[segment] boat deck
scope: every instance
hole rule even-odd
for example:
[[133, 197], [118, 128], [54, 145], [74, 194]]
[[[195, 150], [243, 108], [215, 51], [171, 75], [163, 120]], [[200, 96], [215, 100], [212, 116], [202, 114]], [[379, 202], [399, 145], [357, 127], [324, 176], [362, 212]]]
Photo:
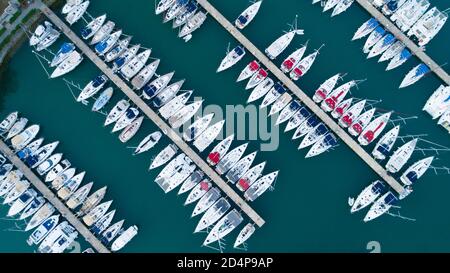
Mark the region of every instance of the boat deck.
[[100, 253], [110, 253], [107, 247], [102, 244], [100, 240], [95, 237], [91, 232], [72, 212], [47, 186], [44, 182], [41, 181], [39, 177], [33, 173], [31, 169], [21, 161], [9, 147], [0, 139], [0, 150], [11, 163], [17, 168], [21, 171], [28, 180], [61, 214], [85, 239], [89, 243], [90, 243], [95, 250]]
[[399, 194], [403, 192], [403, 186], [394, 178], [374, 159], [343, 129], [328, 115], [307, 95], [286, 75], [262, 52], [249, 40], [214, 7], [206, 0], [197, 0], [198, 3], [214, 18], [240, 43], [245, 46], [248, 51], [263, 65], [268, 68], [273, 75], [280, 81], [311, 110], [340, 138], [368, 165]]
[[186, 144], [183, 140], [176, 132], [148, 106], [146, 102], [142, 99], [118, 76], [107, 66], [105, 62], [92, 51], [87, 44], [83, 41], [46, 5], [42, 3], [39, 9], [73, 42], [77, 47], [85, 55], [112, 81], [136, 106], [168, 136], [186, 155], [190, 157], [195, 164], [242, 210], [248, 217], [260, 227], [265, 223], [264, 219], [255, 211], [250, 207], [248, 203], [227, 184], [188, 144]]
[[435, 75], [448, 85], [450, 85], [450, 76], [430, 57], [418, 46], [412, 41], [391, 21], [381, 12], [378, 10], [370, 3], [366, 0], [356, 0], [360, 6], [366, 10], [371, 16], [375, 18], [390, 32], [399, 40], [403, 42], [413, 55], [417, 56], [424, 64], [426, 64]]

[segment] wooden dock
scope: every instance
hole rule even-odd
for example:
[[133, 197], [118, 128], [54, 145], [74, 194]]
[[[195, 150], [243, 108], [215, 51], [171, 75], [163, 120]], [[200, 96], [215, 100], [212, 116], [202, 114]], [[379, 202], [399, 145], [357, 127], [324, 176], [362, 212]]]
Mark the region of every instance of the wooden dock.
[[415, 55], [435, 73], [435, 75], [448, 85], [450, 85], [450, 76], [431, 58], [419, 47], [412, 41], [391, 21], [381, 12], [378, 10], [370, 3], [366, 0], [356, 0], [357, 3], [368, 12], [371, 16], [375, 18], [390, 32], [399, 40], [403, 42], [408, 49]]
[[346, 143], [352, 150], [399, 194], [403, 192], [403, 186], [395, 179], [376, 161], [343, 129], [327, 114], [308, 96], [286, 75], [262, 52], [249, 40], [214, 7], [206, 0], [197, 0], [198, 3], [217, 21], [241, 44], [264, 66], [268, 68], [270, 72], [290, 90], [329, 127], [332, 131]]
[[105, 62], [96, 55], [64, 22], [50, 9], [45, 4], [41, 4], [40, 9], [70, 40], [117, 86], [138, 108], [164, 132], [186, 155], [190, 157], [195, 164], [250, 218], [254, 222], [260, 227], [265, 223], [262, 217], [248, 205], [249, 204], [229, 186], [189, 145], [184, 142], [182, 138], [153, 111], [141, 97], [140, 97], [118, 76], [107, 66]]
[[96, 238], [91, 232], [72, 212], [47, 186], [44, 182], [42, 182], [38, 176], [34, 174], [30, 168], [18, 158], [14, 152], [0, 139], [0, 152], [4, 154], [7, 159], [18, 169], [19, 169], [33, 186], [42, 194], [44, 198], [48, 200], [74, 228], [78, 230], [79, 234], [83, 236], [88, 243], [90, 243], [95, 250], [100, 253], [110, 253], [107, 247], [104, 246], [99, 239]]

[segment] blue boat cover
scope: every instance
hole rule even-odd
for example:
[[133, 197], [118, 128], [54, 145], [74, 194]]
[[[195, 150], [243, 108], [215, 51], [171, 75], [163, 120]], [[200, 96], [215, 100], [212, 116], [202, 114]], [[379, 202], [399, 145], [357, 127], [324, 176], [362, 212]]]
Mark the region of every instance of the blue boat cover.
[[239, 56], [245, 53], [242, 47], [238, 46], [233, 50], [239, 55]]
[[416, 172], [412, 171], [411, 171], [407, 173], [406, 176], [410, 181], [411, 183], [415, 183], [413, 182], [417, 181], [418, 177]]
[[376, 193], [378, 193], [382, 191], [382, 190], [386, 188], [386, 186], [382, 181], [378, 180], [373, 186], [372, 191]]
[[392, 192], [388, 192], [390, 193], [384, 198], [386, 199], [384, 199], [386, 204], [391, 204], [395, 203], [398, 199]]
[[425, 74], [430, 71], [429, 67], [422, 63], [417, 67], [416, 71], [415, 76], [421, 76], [421, 75]]
[[405, 49], [402, 50], [401, 55], [401, 59], [407, 59], [412, 56], [412, 55], [409, 50], [405, 48]]
[[247, 22], [247, 18], [248, 17], [241, 15], [238, 17], [238, 21], [243, 25]]

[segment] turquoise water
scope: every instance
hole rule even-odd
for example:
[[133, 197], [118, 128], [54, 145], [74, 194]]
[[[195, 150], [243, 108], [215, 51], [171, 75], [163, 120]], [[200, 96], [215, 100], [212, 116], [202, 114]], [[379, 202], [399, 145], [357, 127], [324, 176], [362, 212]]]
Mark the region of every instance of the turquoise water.
[[[298, 142], [290, 141], [291, 134], [285, 135], [280, 132], [278, 148], [274, 151], [258, 152], [255, 164], [267, 160], [266, 172], [280, 169], [275, 191], [266, 193], [251, 205], [266, 220], [266, 224], [249, 240], [249, 252], [367, 252], [367, 242], [379, 241], [382, 252], [450, 252], [450, 217], [446, 217], [450, 187], [448, 175], [438, 175], [428, 172], [415, 187], [414, 193], [400, 203], [402, 215], [417, 219], [408, 221], [386, 215], [370, 223], [362, 223], [364, 213], [350, 214], [347, 202], [348, 197], [357, 194], [377, 176], [343, 143], [332, 151], [312, 159], [304, 160], [305, 150], [297, 151]], [[193, 206], [183, 207], [184, 198], [172, 193], [165, 195], [153, 181], [159, 171], [146, 172], [150, 161], [169, 142], [166, 137], [148, 153], [133, 157], [127, 146], [136, 146], [143, 137], [157, 128], [149, 121], [145, 121], [139, 133], [125, 146], [103, 126], [104, 116], [90, 112], [91, 104], [87, 107], [75, 102], [69, 90], [61, 79], [49, 80], [28, 45], [24, 44], [1, 74], [0, 114], [3, 116], [16, 109], [33, 122], [41, 124], [41, 134], [48, 141], [61, 140], [59, 148], [79, 170], [86, 170], [85, 182], [94, 181], [96, 189], [108, 184], [107, 199], [114, 199], [113, 207], [117, 210], [115, 220], [126, 218], [126, 226], [137, 224], [140, 229], [139, 235], [122, 251], [127, 252], [209, 252], [214, 250], [201, 246], [206, 234], [191, 234], [199, 219], [189, 219]], [[299, 27], [305, 30], [304, 37], [296, 37], [290, 47], [276, 61], [277, 65], [293, 50], [309, 39], [309, 50], [325, 45], [311, 70], [297, 84], [311, 96], [320, 83], [337, 72], [348, 73], [346, 79], [368, 79], [353, 91], [353, 96], [384, 100], [377, 107], [384, 109], [392, 109], [404, 116], [419, 116], [403, 125], [401, 134], [428, 134], [427, 139], [450, 147], [449, 133], [437, 126], [421, 108], [429, 96], [441, 83], [431, 74], [412, 86], [402, 90], [397, 89], [403, 77], [418, 62], [412, 59], [395, 71], [384, 72], [385, 64], [378, 64], [375, 59], [366, 60], [361, 51], [364, 41], [350, 42], [353, 33], [369, 16], [355, 4], [346, 13], [334, 18], [324, 15], [318, 5], [312, 6], [309, 1], [283, 1], [265, 0], [257, 17], [243, 32], [262, 50], [288, 28], [287, 24], [299, 14]], [[187, 44], [176, 37], [177, 31], [161, 23], [162, 17], [154, 15], [153, 1], [136, 0], [127, 2], [126, 10], [119, 0], [92, 2], [88, 12], [94, 16], [105, 13], [138, 43], [152, 48], [152, 56], [163, 60], [157, 71], [161, 74], [176, 70], [176, 79], [188, 79], [182, 89], [195, 89], [195, 95], [205, 98], [205, 104], [222, 106], [244, 104], [248, 96], [244, 83], [235, 84], [235, 80], [241, 70], [252, 59], [249, 53], [237, 66], [219, 74], [214, 73], [225, 53], [228, 43], [233, 47], [238, 43], [214, 20], [210, 17]], [[27, 233], [1, 231], [1, 252], [31, 252], [36, 249], [25, 244]], [[426, 49], [438, 63], [447, 62], [446, 46], [450, 29], [446, 25]], [[65, 77], [83, 86], [100, 72], [86, 59], [77, 69]], [[249, 4], [243, 0], [211, 1], [231, 21]], [[449, 165], [449, 153], [441, 153], [434, 166]], [[227, 252], [233, 252], [232, 245], [240, 228], [227, 237]], [[259, 150], [261, 142], [253, 139], [247, 151]], [[12, 227], [13, 222], [0, 220], [0, 231]], [[119, 90], [115, 90], [113, 100], [107, 108], [123, 97]], [[51, 49], [55, 51], [65, 39], [61, 39]], [[73, 27], [78, 30], [84, 25], [81, 21]], [[6, 207], [1, 207], [0, 216], [6, 215]], [[417, 152], [413, 159], [418, 159], [424, 156]], [[251, 119], [246, 121], [246, 126], [257, 121]], [[234, 143], [233, 147], [245, 141], [241, 140]]]

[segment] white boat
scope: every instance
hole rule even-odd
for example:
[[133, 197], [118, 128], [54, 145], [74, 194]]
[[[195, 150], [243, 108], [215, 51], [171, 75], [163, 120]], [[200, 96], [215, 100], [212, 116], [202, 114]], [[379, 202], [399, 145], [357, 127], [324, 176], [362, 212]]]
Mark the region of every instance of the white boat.
[[320, 122], [320, 121], [317, 116], [313, 115], [312, 115], [307, 119], [304, 122], [298, 126], [292, 137], [292, 139], [297, 139], [304, 136], [314, 129]]
[[208, 180], [206, 179], [197, 184], [190, 192], [186, 199], [185, 203], [184, 204], [185, 206], [189, 204], [193, 203], [197, 201], [209, 191], [212, 186], [212, 183]]
[[140, 47], [139, 43], [138, 45], [135, 45], [130, 48], [127, 49], [121, 54], [113, 61], [113, 66], [112, 70], [115, 72], [122, 68], [125, 65], [132, 59], [134, 58], [140, 48]]
[[68, 57], [61, 63], [55, 69], [50, 76], [50, 78], [54, 78], [59, 77], [68, 73], [75, 69], [82, 61], [83, 59], [82, 55], [78, 52], [76, 51], [72, 51]]
[[56, 189], [54, 190], [59, 190], [65, 183], [75, 175], [76, 169], [74, 168], [68, 168], [68, 169], [62, 172], [56, 176], [56, 177], [51, 183], [52, 188]]
[[16, 169], [16, 170], [11, 171], [4, 175], [0, 181], [0, 197], [3, 197], [9, 193], [14, 187], [17, 182], [22, 178], [23, 174], [21, 171]]
[[261, 104], [260, 105], [260, 109], [262, 109], [273, 103], [280, 97], [284, 94], [286, 94], [286, 90], [281, 83], [277, 82], [277, 83], [273, 85], [273, 86], [265, 96]]
[[328, 134], [314, 144], [310, 149], [304, 158], [308, 158], [316, 156], [324, 152], [337, 145], [337, 138], [332, 133], [328, 133]]
[[234, 137], [234, 133], [221, 141], [214, 147], [208, 155], [207, 160], [208, 164], [212, 165], [213, 166], [217, 164], [228, 151], [230, 147]]
[[391, 191], [388, 191], [375, 202], [371, 207], [369, 211], [366, 215], [363, 222], [367, 222], [373, 220], [378, 217], [387, 212], [398, 199]]
[[386, 69], [386, 71], [391, 70], [400, 66], [408, 60], [412, 55], [410, 51], [408, 49], [404, 48], [401, 52], [392, 58], [388, 65]]
[[156, 184], [159, 181], [169, 178], [177, 172], [177, 170], [182, 169], [183, 165], [190, 164], [192, 160], [183, 153], [180, 153], [167, 164], [156, 177], [155, 180]]
[[266, 163], [265, 161], [254, 166], [246, 171], [239, 179], [236, 184], [236, 187], [241, 191], [246, 191], [261, 175], [265, 167]]
[[142, 88], [148, 83], [155, 73], [160, 62], [160, 59], [157, 59], [152, 62], [143, 68], [131, 81], [132, 86], [136, 89], [140, 89]]
[[221, 197], [204, 213], [202, 217], [199, 221], [195, 229], [194, 233], [200, 232], [201, 231], [207, 228], [216, 222], [229, 210], [231, 206], [229, 202], [223, 197]]
[[172, 128], [176, 129], [177, 128], [178, 128], [191, 119], [199, 109], [201, 106], [203, 102], [203, 100], [199, 100], [201, 101], [196, 101], [183, 107], [177, 112], [168, 119], [168, 121]]
[[150, 56], [151, 52], [151, 49], [146, 49], [146, 50], [138, 54], [120, 69], [120, 72], [123, 77], [127, 80], [129, 80], [137, 74], [145, 65], [145, 64]]
[[110, 50], [108, 52], [105, 56], [105, 60], [106, 62], [110, 62], [114, 60], [124, 53], [127, 49], [132, 37], [129, 36], [121, 40]]
[[385, 51], [392, 45], [393, 45], [396, 40], [395, 36], [389, 33], [388, 33], [373, 46], [368, 54], [367, 58], [371, 58], [377, 56], [381, 54]]
[[116, 210], [113, 210], [107, 213], [97, 221], [91, 229], [92, 232], [96, 235], [98, 235], [102, 233], [111, 223], [115, 214]]
[[397, 125], [386, 133], [380, 139], [375, 146], [372, 152], [373, 157], [376, 159], [380, 160], [384, 160], [389, 153], [393, 147], [397, 138], [399, 133], [400, 127], [401, 126]]
[[234, 49], [227, 53], [227, 54], [223, 59], [220, 64], [216, 72], [220, 72], [227, 69], [231, 67], [241, 60], [245, 55], [246, 54], [245, 49], [243, 46], [236, 46]]
[[30, 37], [29, 44], [31, 46], [35, 46], [47, 36], [49, 32], [49, 25], [51, 28], [52, 24], [45, 20], [44, 25], [38, 25], [34, 31], [32, 36]]
[[253, 60], [242, 70], [237, 79], [236, 82], [239, 82], [247, 79], [257, 72], [260, 67], [260, 64], [255, 60]]
[[24, 130], [24, 129], [28, 122], [28, 119], [22, 117], [15, 121], [15, 123], [9, 128], [8, 133], [5, 138], [5, 140], [7, 140], [15, 136]]
[[122, 233], [117, 238], [112, 244], [111, 246], [111, 250], [115, 252], [119, 251], [121, 249], [127, 244], [137, 235], [138, 231], [138, 227], [135, 225], [130, 227]]
[[207, 17], [207, 15], [202, 11], [198, 11], [198, 12], [188, 19], [186, 23], [182, 28], [178, 35], [179, 38], [190, 35], [191, 33], [197, 29], [203, 24]]
[[245, 191], [244, 198], [248, 201], [253, 201], [263, 194], [267, 189], [269, 189], [277, 177], [278, 175], [278, 171], [276, 171], [263, 176], [256, 181]]
[[343, 115], [350, 107], [352, 103], [353, 99], [354, 98], [348, 98], [339, 103], [331, 113], [331, 116], [336, 119], [340, 119]]
[[118, 30], [111, 34], [106, 37], [98, 43], [96, 44], [94, 48], [96, 52], [99, 56], [103, 56], [109, 52], [117, 43], [118, 42], [120, 37], [122, 34], [122, 30]]
[[210, 232], [209, 231], [208, 235], [203, 243], [205, 246], [212, 243], [222, 239], [223, 238], [236, 228], [243, 220], [243, 218], [241, 214], [235, 209], [233, 209], [221, 219], [220, 219]]
[[420, 160], [411, 165], [402, 175], [400, 178], [401, 182], [406, 185], [410, 185], [420, 179], [430, 166], [434, 158], [435, 157], [431, 156]]
[[40, 148], [31, 156], [26, 159], [25, 163], [32, 168], [36, 167], [44, 161], [51, 155], [58, 145], [60, 141], [55, 141], [55, 142], [45, 145]]
[[57, 215], [53, 215], [46, 219], [32, 232], [27, 240], [28, 245], [39, 244], [58, 224], [60, 215], [59, 214]]
[[332, 9], [342, 1], [343, 0], [327, 0], [323, 8], [323, 12], [327, 12], [327, 11]]
[[87, 213], [87, 214], [82, 217], [83, 222], [89, 227], [91, 226], [102, 217], [104, 216], [111, 205], [112, 203], [112, 199], [111, 201], [107, 201], [102, 203], [98, 205]]
[[184, 180], [177, 194], [179, 195], [191, 190], [194, 187], [203, 179], [204, 175], [204, 173], [200, 170], [195, 170], [190, 176]]
[[289, 75], [291, 79], [295, 81], [299, 79], [300, 77], [305, 75], [310, 69], [314, 63], [320, 49], [317, 49], [315, 52], [310, 54], [301, 60], [292, 70]]
[[354, 104], [343, 114], [338, 123], [341, 127], [346, 128], [352, 125], [354, 121], [356, 121], [359, 116], [363, 110], [366, 102], [366, 100], [362, 100]]
[[90, 195], [83, 203], [81, 208], [77, 214], [78, 217], [87, 213], [100, 203], [106, 194], [107, 186], [104, 186], [95, 192]]
[[112, 123], [117, 121], [127, 110], [129, 108], [130, 104], [127, 100], [123, 99], [122, 99], [114, 106], [107, 116], [105, 120], [104, 126], [106, 126]]
[[[106, 14], [104, 14], [95, 18], [86, 25], [81, 31], [81, 37], [85, 40], [89, 39], [95, 35], [100, 29], [103, 25], [106, 19]], [[99, 42], [101, 40], [100, 38]]]
[[116, 132], [123, 129], [133, 122], [138, 116], [139, 115], [139, 111], [138, 109], [134, 107], [130, 107], [122, 114], [116, 122], [112, 130], [112, 132]]
[[437, 34], [441, 30], [448, 18], [448, 14], [446, 12], [442, 12], [437, 9], [437, 7], [433, 7], [433, 8], [426, 12], [411, 28], [408, 32], [407, 35], [417, 39], [419, 46], [423, 46], [429, 43]]
[[9, 114], [0, 124], [0, 134], [2, 134], [6, 133], [10, 130], [17, 120], [18, 118], [18, 113], [17, 111]]
[[68, 13], [65, 18], [67, 22], [71, 25], [78, 21], [83, 15], [86, 11], [90, 3], [90, 1], [86, 1], [78, 5], [71, 9]]
[[276, 126], [288, 120], [302, 107], [300, 101], [298, 100], [293, 100], [287, 105], [283, 109], [277, 119], [275, 124]]
[[379, 22], [374, 18], [370, 18], [370, 19], [360, 26], [355, 33], [352, 39], [352, 41], [355, 40], [360, 39], [370, 34], [375, 28], [379, 26]]
[[55, 67], [64, 61], [66, 58], [70, 56], [71, 52], [75, 51], [75, 47], [73, 43], [63, 43], [59, 50], [58, 51], [53, 58], [50, 64], [50, 67]]
[[356, 86], [356, 82], [357, 81], [353, 80], [348, 82], [341, 85], [332, 91], [321, 103], [321, 107], [324, 111], [329, 112], [334, 110], [339, 103], [343, 101], [345, 97], [353, 86]]
[[70, 197], [66, 202], [67, 207], [73, 210], [80, 205], [85, 201], [93, 185], [93, 182], [90, 182], [85, 185], [81, 187], [73, 193]]
[[388, 112], [376, 118], [371, 122], [367, 126], [362, 132], [358, 138], [358, 142], [363, 146], [366, 146], [373, 142], [381, 133], [384, 129], [388, 123], [389, 120], [392, 113], [393, 112]]
[[63, 153], [58, 153], [56, 154], [54, 154], [49, 157], [38, 166], [37, 166], [36, 170], [38, 174], [42, 176], [43, 175], [50, 171], [51, 169], [61, 161]]
[[[173, 76], [175, 72], [173, 71], [166, 74], [160, 76], [148, 84], [143, 87], [142, 95], [144, 99], [149, 100], [153, 98], [161, 92], [168, 84], [173, 77]], [[181, 83], [185, 82], [184, 81], [183, 79]], [[181, 89], [181, 84], [180, 87]]]
[[47, 27], [46, 32], [47, 30], [47, 35], [36, 45], [36, 49], [37, 51], [41, 51], [49, 47], [56, 42], [56, 40], [60, 37], [61, 33], [53, 28], [51, 24], [50, 23]]
[[224, 174], [233, 167], [242, 156], [244, 153], [249, 143], [245, 143], [235, 148], [229, 152], [217, 163], [216, 168], [216, 172], [220, 174], [220, 175]]
[[246, 27], [254, 18], [258, 12], [260, 8], [262, 1], [258, 1], [256, 2], [255, 2], [244, 10], [238, 17], [235, 21], [234, 23], [237, 28], [242, 29]]
[[254, 73], [249, 80], [246, 85], [245, 90], [250, 89], [258, 85], [263, 82], [263, 80], [267, 78], [268, 74], [266, 70], [262, 68], [260, 68], [257, 73]]
[[163, 134], [159, 131], [156, 131], [148, 135], [139, 143], [134, 152], [133, 155], [136, 155], [147, 151], [154, 147], [159, 141], [161, 139], [162, 135]]
[[199, 135], [195, 139], [193, 143], [194, 146], [201, 152], [203, 151], [212, 144], [212, 143], [217, 137], [221, 131], [224, 125], [225, 121], [226, 120], [222, 120], [217, 122], [209, 127]]
[[123, 130], [119, 136], [119, 140], [123, 143], [127, 142], [129, 140], [136, 134], [140, 127], [144, 119], [144, 116], [141, 116], [137, 118], [132, 122], [124, 129]]
[[30, 182], [27, 180], [25, 178], [14, 183], [12, 187], [5, 197], [3, 201], [3, 204], [10, 204], [19, 198], [19, 196], [23, 194], [29, 187], [30, 186]]
[[107, 244], [108, 244], [119, 234], [122, 229], [122, 228], [124, 221], [125, 220], [121, 220], [113, 224], [104, 231], [101, 236], [101, 242], [106, 245]]
[[95, 112], [100, 111], [109, 101], [112, 97], [113, 93], [113, 89], [112, 87], [108, 87], [101, 93], [95, 101], [93, 105], [91, 110]]
[[210, 113], [210, 114], [204, 116], [196, 120], [187, 128], [183, 134], [183, 139], [187, 141], [191, 141], [198, 137], [209, 125], [211, 122], [214, 115], [214, 113]]
[[90, 182], [76, 190], [70, 197], [66, 202], [67, 207], [73, 210], [80, 205], [85, 201], [93, 185], [93, 182]]
[[204, 212], [208, 209], [221, 197], [221, 193], [219, 189], [215, 187], [213, 187], [199, 200], [194, 209], [190, 217], [194, 217]]
[[374, 45], [384, 36], [386, 32], [384, 28], [380, 26], [378, 26], [371, 32], [365, 43], [363, 47], [363, 52], [367, 54]]
[[91, 97], [93, 96], [104, 87], [108, 80], [107, 76], [103, 74], [101, 74], [89, 82], [82, 90], [77, 99], [78, 102], [86, 100]]
[[429, 67], [422, 63], [412, 69], [406, 74], [399, 87], [399, 88], [403, 88], [413, 84], [420, 80], [422, 78], [431, 71]]
[[344, 12], [353, 4], [354, 0], [341, 0], [334, 8], [331, 17], [337, 16], [338, 15]]
[[25, 207], [29, 205], [34, 199], [37, 195], [37, 193], [33, 188], [32, 190], [31, 188], [27, 190], [21, 195], [19, 197], [16, 201], [14, 201], [8, 211], [7, 215], [8, 217], [12, 217], [18, 214], [22, 211], [23, 211]]
[[262, 97], [265, 96], [274, 85], [274, 81], [271, 78], [267, 77], [255, 87], [249, 96], [247, 103], [250, 103], [257, 100]]
[[280, 111], [292, 101], [292, 96], [288, 93], [287, 92], [283, 94], [275, 101], [270, 110], [269, 115], [270, 116]]
[[243, 244], [252, 236], [256, 229], [254, 225], [250, 223], [248, 223], [239, 233], [234, 243], [233, 247], [236, 248]]
[[46, 201], [44, 197], [40, 196], [35, 197], [33, 200], [28, 206], [24, 208], [19, 218], [19, 220], [23, 220], [33, 215], [43, 206]]
[[411, 156], [415, 149], [418, 139], [416, 138], [412, 140], [399, 147], [391, 156], [385, 167], [388, 172], [394, 173], [398, 172], [407, 162]]
[[373, 116], [376, 110], [377, 109], [373, 108], [361, 114], [352, 124], [348, 129], [348, 132], [353, 136], [359, 136], [371, 121]]
[[174, 144], [170, 144], [164, 148], [154, 159], [151, 164], [149, 168], [149, 170], [153, 169], [165, 164], [166, 163], [177, 153], [178, 149], [178, 147]]
[[43, 138], [40, 138], [30, 143], [24, 148], [20, 150], [17, 152], [17, 156], [23, 161], [25, 160], [31, 155], [38, 149], [39, 149], [44, 140]]
[[38, 249], [38, 252], [43, 253], [62, 253], [75, 239], [79, 235], [75, 228], [70, 225], [65, 221], [64, 221], [51, 231], [44, 240], [43, 240]]
[[390, 18], [400, 29], [403, 33], [410, 29], [412, 25], [418, 21], [420, 17], [422, 17], [430, 5], [429, 0], [409, 0], [396, 11]]
[[289, 120], [288, 123], [285, 128], [284, 132], [287, 132], [296, 128], [302, 124], [311, 114], [311, 113], [307, 108], [302, 106]]
[[155, 12], [156, 16], [157, 15], [167, 10], [174, 4], [176, 0], [160, 0], [156, 7]]
[[64, 201], [68, 200], [71, 196], [79, 187], [80, 186], [85, 175], [84, 171], [80, 173], [67, 180], [64, 184], [57, 192], [58, 197]]
[[402, 52], [402, 51], [405, 47], [404, 43], [401, 41], [396, 41], [396, 42], [387, 48], [383, 53], [379, 59], [378, 62], [381, 62], [389, 60], [393, 58], [397, 55]]
[[11, 144], [14, 150], [19, 151], [17, 150], [21, 150], [27, 146], [36, 136], [40, 129], [40, 125], [32, 125], [23, 130], [22, 132], [11, 138]]
[[159, 114], [165, 119], [167, 119], [171, 116], [173, 115], [182, 108], [190, 97], [192, 95], [193, 91], [188, 91], [179, 95], [167, 103], [158, 110]]
[[328, 97], [329, 95], [335, 87], [341, 75], [340, 73], [337, 74], [331, 77], [321, 84], [313, 96], [313, 100], [317, 103], [319, 103]]
[[189, 0], [175, 0], [175, 3], [169, 7], [169, 8], [167, 11], [164, 16], [163, 23], [165, 23], [169, 21], [174, 19], [186, 6], [189, 2]]
[[449, 86], [445, 87], [444, 85], [440, 85], [433, 93], [429, 98], [422, 109], [424, 111], [431, 115], [432, 119], [435, 119], [441, 116], [449, 109], [450, 109], [450, 88]]
[[313, 130], [309, 131], [305, 136], [300, 144], [298, 148], [299, 149], [305, 148], [314, 144], [317, 142], [330, 131], [329, 130], [323, 123], [320, 123], [314, 127]]
[[172, 28], [176, 28], [184, 24], [194, 15], [198, 8], [198, 3], [195, 1], [190, 1], [176, 17], [176, 18], [173, 22]]
[[266, 55], [272, 60], [274, 59], [286, 49], [292, 41], [295, 35], [295, 34], [302, 35], [303, 35], [303, 30], [301, 30], [295, 29], [284, 34], [278, 38], [268, 46], [265, 50]]
[[376, 180], [369, 185], [365, 188], [363, 190], [357, 197], [350, 210], [351, 214], [358, 211], [366, 207], [372, 203], [381, 195], [384, 190], [386, 190], [386, 186], [384, 182], [380, 180]]
[[284, 73], [288, 73], [295, 67], [296, 67], [301, 60], [307, 48], [308, 41], [300, 48], [299, 48], [293, 52], [284, 60], [280, 66], [280, 68]]
[[226, 179], [230, 182], [234, 184], [248, 171], [254, 160], [256, 156], [257, 152], [255, 151], [246, 156], [242, 158], [228, 171], [226, 175]]
[[162, 106], [170, 100], [175, 97], [175, 96], [181, 88], [185, 80], [184, 79], [179, 81], [178, 81], [169, 85], [160, 91], [153, 100], [153, 106], [158, 107], [158, 108]]
[[186, 157], [185, 162], [185, 163], [180, 166], [179, 169], [177, 168], [174, 173], [170, 177], [164, 178], [158, 181], [154, 181], [163, 189], [165, 193], [167, 193], [171, 191], [177, 187], [186, 179], [193, 173], [196, 168], [196, 164], [189, 164], [191, 163]]
[[102, 40], [109, 35], [110, 35], [114, 28], [115, 27], [115, 23], [112, 21], [108, 21], [98, 29], [93, 36], [92, 41], [91, 39], [90, 45], [92, 45], [96, 44]]
[[402, 6], [406, 1], [407, 0], [389, 0], [383, 5], [382, 10], [383, 14], [387, 15], [385, 16], [389, 16], [391, 15], [398, 10], [398, 8]]
[[439, 119], [437, 124], [440, 125], [446, 129], [450, 134], [450, 110], [447, 110]]

